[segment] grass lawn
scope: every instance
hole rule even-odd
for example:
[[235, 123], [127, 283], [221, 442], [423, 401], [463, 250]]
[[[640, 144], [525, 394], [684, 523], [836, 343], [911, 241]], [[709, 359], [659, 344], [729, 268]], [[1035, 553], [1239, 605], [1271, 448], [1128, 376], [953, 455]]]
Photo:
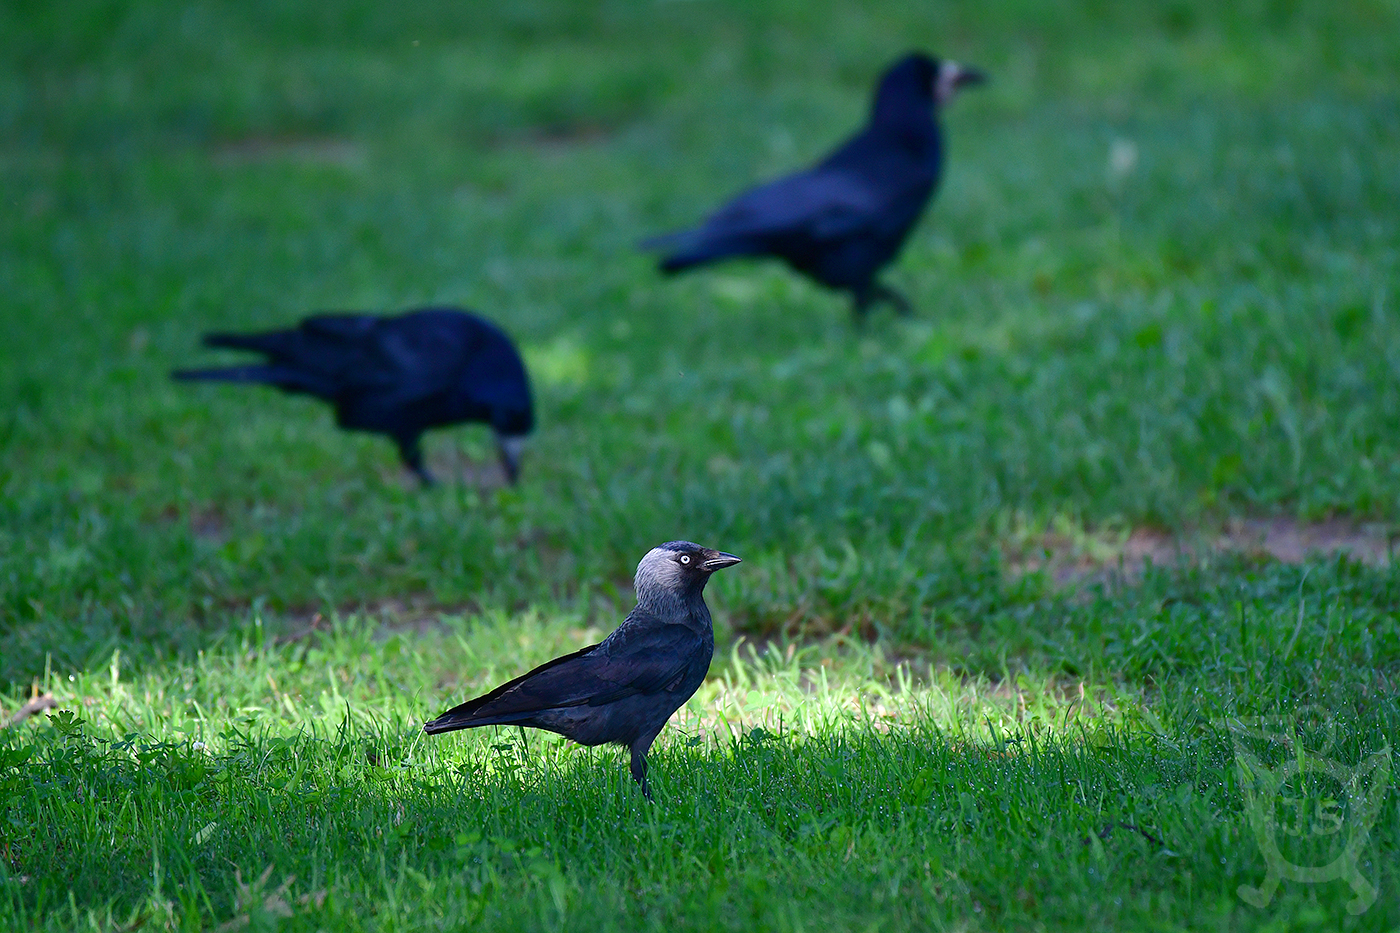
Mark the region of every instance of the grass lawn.
[[[1385, 543], [1400, 527], [1400, 14], [1394, 0], [953, 4], [683, 2], [328, 4], [68, 0], [0, 6], [0, 724], [38, 690], [60, 707], [0, 729], [0, 930], [839, 929], [1394, 929], [1400, 925], [1400, 818], [1389, 750], [1400, 740], [1400, 572], [1393, 561], [1314, 552], [1300, 564], [1197, 546], [1191, 559], [1139, 566], [1134, 540], [1212, 541], [1243, 520], [1335, 527]], [[664, 281], [636, 241], [692, 222], [733, 191], [816, 158], [861, 121], [874, 75], [910, 46], [975, 63], [994, 77], [945, 114], [949, 164], [938, 199], [889, 274], [918, 312], [853, 328], [847, 303], [772, 264], [731, 264]], [[388, 441], [336, 431], [325, 405], [249, 388], [175, 385], [170, 368], [222, 359], [197, 345], [203, 330], [277, 326], [319, 309], [398, 310], [433, 302], [474, 307], [516, 335], [532, 372], [540, 421], [518, 488], [499, 487], [489, 435], [478, 427], [429, 434], [429, 463], [449, 481], [422, 491], [403, 475]], [[629, 782], [621, 753], [503, 728], [427, 740], [420, 723], [469, 695], [608, 632], [631, 606], [630, 572], [648, 547], [686, 537], [745, 558], [708, 588], [720, 647], [708, 681], [662, 735], [652, 756], [653, 806]], [[1260, 893], [1272, 865], [1322, 866], [1344, 856], [1351, 880], [1285, 880]]]

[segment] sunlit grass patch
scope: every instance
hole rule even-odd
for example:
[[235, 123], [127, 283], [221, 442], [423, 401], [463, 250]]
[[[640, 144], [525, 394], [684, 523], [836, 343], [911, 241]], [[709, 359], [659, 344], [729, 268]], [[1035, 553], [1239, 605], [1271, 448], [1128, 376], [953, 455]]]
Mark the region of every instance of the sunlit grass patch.
[[[443, 707], [485, 690], [546, 659], [600, 639], [605, 633], [576, 615], [529, 612], [515, 616], [403, 616], [388, 628], [360, 615], [281, 627], [277, 635], [254, 613], [238, 638], [227, 638], [192, 658], [132, 667], [118, 649], [96, 670], [36, 681], [33, 689], [86, 722], [90, 734], [114, 737], [135, 733], [163, 741], [197, 741], [213, 749], [227, 723], [287, 737], [307, 728], [366, 728], [413, 731]], [[1081, 730], [1086, 723], [1121, 724], [1120, 707], [1133, 693], [1122, 685], [1018, 668], [1002, 677], [959, 671], [916, 658], [890, 657], [882, 644], [841, 637], [813, 643], [773, 642], [759, 650], [740, 636], [715, 663], [715, 674], [675, 716], [674, 731], [686, 737], [728, 741], [753, 732], [812, 734], [845, 724], [884, 732], [919, 721], [954, 735], [986, 736], [1028, 728], [1053, 732]], [[18, 689], [11, 696], [18, 702], [27, 696]]]
[[[405, 929], [431, 929], [448, 917], [493, 929], [690, 918], [760, 917], [773, 925], [894, 916], [913, 926], [942, 922], [1082, 922], [1083, 917], [1240, 916], [1232, 886], [1263, 878], [1229, 738], [1232, 719], [1265, 709], [1285, 718], [1302, 707], [1245, 691], [1203, 702], [1198, 692], [1211, 676], [1174, 678], [1152, 697], [1027, 671], [1010, 683], [910, 667], [864, 647], [834, 644], [736, 650], [663, 734], [651, 758], [656, 803], [642, 800], [617, 749], [584, 749], [543, 733], [495, 727], [429, 740], [417, 724], [451, 698], [432, 696], [468, 619], [406, 639], [349, 620], [301, 641], [229, 644], [192, 663], [123, 674], [117, 662], [102, 676], [51, 684], [70, 711], [0, 731], [0, 778], [7, 792], [1, 907], [19, 923], [139, 922], [184, 926], [249, 921], [314, 926], [391, 922]], [[1354, 757], [1400, 726], [1393, 697], [1345, 685], [1330, 697], [1340, 730], [1333, 756]], [[578, 633], [570, 623], [503, 619], [481, 625], [482, 645], [502, 636], [541, 654]], [[1275, 910], [1299, 919], [1315, 908], [1340, 909], [1347, 891], [1321, 888], [1282, 894]], [[1307, 682], [1313, 664], [1274, 655], [1255, 671]], [[1392, 866], [1368, 859], [1367, 870], [1382, 885], [1398, 883]], [[1389, 811], [1375, 830], [1379, 841], [1395, 830]]]
[[1135, 697], [1112, 682], [1093, 684], [1060, 675], [1024, 671], [995, 680], [985, 673], [971, 675], [922, 662], [888, 658], [881, 646], [839, 639], [807, 645], [771, 645], [760, 655], [748, 643], [736, 643], [720, 676], [707, 682], [682, 712], [676, 728], [684, 733], [709, 733], [732, 739], [753, 733], [814, 735], [849, 726], [883, 733], [911, 727], [932, 728], [957, 740], [997, 742], [1007, 734], [1083, 735], [1086, 728], [1110, 727], [1123, 724], [1123, 704], [1134, 705]]

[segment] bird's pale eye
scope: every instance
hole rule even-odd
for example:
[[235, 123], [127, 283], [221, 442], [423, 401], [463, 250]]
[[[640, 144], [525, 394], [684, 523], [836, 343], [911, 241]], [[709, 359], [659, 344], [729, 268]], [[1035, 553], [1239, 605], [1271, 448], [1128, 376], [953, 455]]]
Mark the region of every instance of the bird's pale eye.
[[689, 555], [682, 554], [679, 559], [682, 564], [687, 564], [691, 563], [691, 559]]

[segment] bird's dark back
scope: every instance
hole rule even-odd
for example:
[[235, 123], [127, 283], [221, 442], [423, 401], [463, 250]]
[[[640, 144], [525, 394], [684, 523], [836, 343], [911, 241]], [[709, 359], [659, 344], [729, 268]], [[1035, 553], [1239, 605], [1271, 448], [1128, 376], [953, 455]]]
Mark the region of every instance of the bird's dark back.
[[268, 381], [288, 391], [310, 394], [332, 401], [347, 387], [369, 378], [383, 369], [374, 355], [374, 335], [380, 320], [379, 316], [360, 314], [325, 314], [307, 318], [294, 328], [244, 334], [213, 333], [205, 336], [204, 343], [212, 347], [248, 350], [264, 354], [270, 367]]
[[450, 308], [427, 308], [380, 320], [366, 340], [361, 358], [367, 368], [343, 390], [336, 403], [344, 426], [381, 430], [425, 429], [468, 421], [487, 422], [503, 435], [527, 434], [533, 427], [533, 407], [528, 377], [515, 345], [498, 326], [478, 316]]
[[532, 397], [524, 365], [513, 343], [499, 327], [481, 317], [455, 308], [425, 308], [394, 316], [346, 313], [321, 314], [306, 318], [295, 328], [250, 334], [210, 334], [205, 342], [211, 346], [250, 350], [265, 354], [269, 365], [258, 370], [258, 379], [290, 392], [314, 395], [333, 404], [340, 427], [406, 436], [434, 427], [469, 421], [487, 422], [505, 435], [527, 434], [533, 427]]

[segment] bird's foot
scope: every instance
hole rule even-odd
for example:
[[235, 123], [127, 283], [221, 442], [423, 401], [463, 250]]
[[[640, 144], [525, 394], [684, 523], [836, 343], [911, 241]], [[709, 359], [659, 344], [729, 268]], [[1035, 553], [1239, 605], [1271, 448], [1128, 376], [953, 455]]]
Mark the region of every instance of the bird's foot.
[[900, 317], [911, 317], [913, 310], [912, 305], [904, 295], [896, 290], [886, 286], [877, 286], [875, 299], [888, 302]]
[[887, 286], [877, 284], [870, 287], [866, 292], [856, 294], [853, 306], [855, 322], [858, 327], [863, 325], [872, 307], [880, 303], [888, 303], [899, 317], [912, 317], [913, 309], [911, 303], [899, 292]]

